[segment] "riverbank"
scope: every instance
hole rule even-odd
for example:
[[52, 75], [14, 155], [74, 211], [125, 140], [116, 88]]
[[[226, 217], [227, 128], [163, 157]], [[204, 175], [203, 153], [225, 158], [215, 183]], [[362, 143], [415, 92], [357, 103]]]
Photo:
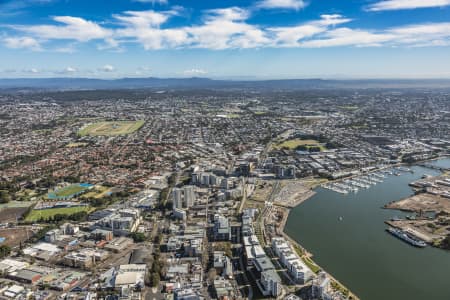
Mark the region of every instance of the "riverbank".
[[[326, 273], [326, 274], [330, 279], [332, 288], [348, 296], [348, 299], [359, 300], [359, 297], [352, 292], [347, 287], [317, 264], [313, 259], [313, 254], [310, 252], [291, 237], [287, 234], [284, 231], [285, 226], [291, 210], [290, 208], [283, 207], [279, 207], [279, 211], [282, 211], [283, 214], [282, 219], [277, 228], [277, 233], [283, 236], [296, 250], [301, 258], [310, 269], [316, 274], [321, 271]], [[303, 197], [298, 205], [312, 197], [316, 193], [314, 192], [308, 197]]]
[[[405, 219], [396, 218], [386, 222], [390, 226], [398, 228], [423, 241], [433, 246], [440, 248], [446, 248], [447, 240], [450, 239], [450, 231], [447, 224], [450, 224], [450, 196], [449, 192], [450, 180], [450, 175], [442, 174], [438, 176], [428, 176], [408, 184], [416, 190], [414, 195], [387, 204], [382, 208], [397, 210], [413, 214]], [[434, 169], [440, 170], [445, 168], [430, 166]]]
[[[394, 217], [406, 218], [407, 213], [381, 208], [387, 203], [411, 196], [413, 192], [408, 184], [421, 178], [423, 174], [438, 176], [438, 171], [413, 165], [410, 172], [402, 172], [402, 176], [388, 175], [382, 183], [374, 185], [369, 189], [362, 189], [357, 193], [342, 194], [321, 188], [316, 189], [316, 193], [309, 201], [305, 201], [299, 206], [290, 210], [290, 215], [285, 225], [284, 232], [314, 254], [314, 261], [337, 278], [362, 299], [373, 300], [383, 299], [392, 300], [408, 298], [412, 300], [429, 299], [449, 299], [448, 280], [450, 273], [450, 263], [447, 252], [433, 247], [415, 248], [386, 233], [386, 220], [396, 219]], [[432, 162], [440, 166], [449, 167], [450, 160]], [[422, 270], [419, 274], [416, 269]]]
[[[386, 169], [401, 167], [411, 167], [412, 172], [403, 173], [403, 176], [389, 176], [389, 180], [374, 186], [357, 194], [343, 195], [322, 189], [315, 190], [313, 194], [298, 199], [301, 206], [288, 207], [281, 205], [276, 208], [281, 212], [277, 228], [277, 232], [284, 237], [307, 258], [312, 258], [313, 254], [300, 244], [303, 241], [320, 253], [321, 264], [326, 265], [335, 275], [352, 284], [352, 288], [358, 288], [357, 294], [363, 294], [365, 299], [376, 299], [382, 297], [379, 290], [371, 286], [371, 282], [380, 282], [388, 289], [394, 288], [395, 279], [385, 280], [386, 273], [381, 271], [380, 263], [375, 266], [369, 267], [367, 262], [367, 239], [374, 242], [379, 253], [385, 254], [376, 259], [387, 260], [386, 264], [391, 265], [400, 261], [402, 266], [395, 269], [395, 274], [399, 273], [405, 275], [405, 270], [411, 267], [407, 262], [403, 263], [403, 257], [398, 257], [392, 262], [392, 253], [386, 253], [390, 249], [402, 253], [406, 251], [411, 258], [419, 254], [424, 255], [424, 248], [420, 253], [415, 253], [416, 249], [402, 249], [408, 246], [401, 243], [385, 233], [384, 221], [394, 217], [390, 212], [376, 213], [373, 218], [367, 215], [368, 209], [378, 210], [385, 205], [388, 199], [396, 200], [405, 198], [410, 192], [408, 183], [425, 173], [437, 174], [433, 171], [428, 172], [416, 166], [423, 163], [423, 161], [412, 164], [401, 163], [371, 170], [370, 173]], [[368, 270], [376, 270], [375, 275], [355, 277], [351, 274], [364, 272]], [[336, 283], [334, 287], [343, 286], [335, 277], [327, 273], [331, 280]], [[428, 254], [424, 256], [433, 261], [435, 252], [428, 253], [429, 249], [425, 249]], [[439, 279], [434, 279], [430, 284], [439, 288]], [[441, 295], [443, 291], [438, 289], [431, 294]], [[306, 201], [311, 198], [315, 198], [314, 203]], [[338, 216], [344, 216], [344, 221], [338, 220]], [[411, 282], [415, 282], [415, 276], [409, 275], [407, 271], [409, 278], [414, 277]], [[410, 282], [403, 282], [407, 286], [411, 289]], [[397, 296], [401, 293], [397, 283]], [[297, 215], [289, 217], [293, 210]], [[373, 223], [368, 220], [372, 219], [377, 220]], [[351, 231], [356, 236], [353, 240]], [[427, 160], [434, 162], [437, 158]], [[360, 249], [356, 253], [354, 248]], [[351, 265], [344, 263], [351, 261]], [[320, 265], [314, 261], [314, 265]], [[349, 269], [355, 271], [349, 273]], [[327, 250], [321, 249], [325, 246]], [[360, 224], [355, 226], [350, 224]], [[335, 268], [340, 265], [340, 269]]]

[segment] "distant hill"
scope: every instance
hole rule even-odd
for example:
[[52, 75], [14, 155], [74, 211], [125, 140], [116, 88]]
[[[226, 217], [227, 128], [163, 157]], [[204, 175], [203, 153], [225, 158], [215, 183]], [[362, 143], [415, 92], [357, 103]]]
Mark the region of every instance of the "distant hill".
[[219, 89], [227, 88], [246, 89], [277, 89], [284, 90], [307, 89], [365, 88], [450, 88], [450, 79], [432, 80], [433, 79], [420, 80], [416, 79], [412, 80], [405, 79], [399, 80], [380, 79], [366, 80], [334, 80], [312, 79], [291, 79], [269, 80], [217, 80], [206, 78], [158, 78], [150, 77], [145, 78], [98, 79], [80, 78], [32, 78], [0, 79], [0, 89], [14, 89], [18, 88], [41, 89], [60, 89], [69, 90], [92, 89], [135, 89], [158, 88], [163, 89], [167, 88], [194, 89], [204, 88]]

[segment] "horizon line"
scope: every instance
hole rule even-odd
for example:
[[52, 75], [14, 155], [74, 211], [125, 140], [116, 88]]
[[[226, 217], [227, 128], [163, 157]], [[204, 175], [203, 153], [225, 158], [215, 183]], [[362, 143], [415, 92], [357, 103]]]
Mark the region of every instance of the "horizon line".
[[96, 80], [111, 81], [127, 79], [149, 79], [172, 80], [187, 80], [198, 79], [216, 81], [265, 81], [310, 80], [335, 81], [348, 81], [379, 80], [402, 80], [406, 81], [419, 80], [427, 81], [436, 80], [441, 80], [445, 81], [450, 80], [450, 77], [400, 77], [402, 76], [394, 77], [369, 77], [371, 76], [363, 77], [325, 77], [267, 77], [245, 76], [235, 76], [213, 77], [201, 77], [197, 76], [183, 77], [159, 76], [137, 77], [128, 76], [116, 77], [74, 77], [64, 76], [60, 77], [56, 76], [51, 76], [47, 77], [0, 77], [0, 80], [41, 80], [62, 79], [85, 80]]

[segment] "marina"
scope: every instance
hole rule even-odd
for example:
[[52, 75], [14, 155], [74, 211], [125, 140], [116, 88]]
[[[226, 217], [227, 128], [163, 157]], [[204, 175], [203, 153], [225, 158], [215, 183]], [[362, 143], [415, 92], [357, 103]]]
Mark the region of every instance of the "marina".
[[[386, 221], [405, 219], [410, 213], [394, 210], [381, 209], [385, 204], [405, 198], [414, 193], [409, 183], [419, 179], [425, 174], [436, 176], [440, 171], [419, 166], [410, 166], [411, 171], [392, 169], [377, 171], [372, 176], [384, 181], [380, 183], [371, 184], [369, 188], [359, 188], [358, 192], [341, 193], [322, 187], [317, 188], [314, 196], [292, 209], [285, 227], [285, 233], [295, 240], [311, 253], [315, 262], [345, 285], [362, 299], [373, 300], [383, 299], [387, 300], [408, 299], [412, 300], [431, 299], [450, 299], [450, 290], [447, 285], [450, 277], [450, 252], [429, 246], [425, 247], [420, 243], [415, 246], [387, 231]], [[448, 166], [450, 158], [431, 163]], [[408, 237], [419, 240], [412, 232], [406, 232]], [[366, 185], [364, 181], [352, 179], [355, 182]], [[341, 184], [350, 185], [342, 179]], [[396, 171], [402, 176], [395, 176]], [[367, 175], [361, 175], [356, 178], [360, 178]]]
[[389, 176], [399, 176], [410, 173], [414, 173], [412, 169], [404, 167], [394, 167], [396, 168], [383, 169], [370, 173], [365, 173], [349, 178], [343, 179], [328, 183], [323, 184], [322, 187], [331, 191], [345, 195], [351, 193], [356, 193], [363, 189], [367, 189], [373, 186], [384, 182], [385, 179]]

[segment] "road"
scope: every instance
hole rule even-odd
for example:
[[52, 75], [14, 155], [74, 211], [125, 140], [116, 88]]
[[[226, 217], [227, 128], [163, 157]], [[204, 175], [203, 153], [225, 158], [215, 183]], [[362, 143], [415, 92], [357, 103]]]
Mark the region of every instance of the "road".
[[245, 271], [246, 270], [243, 260], [242, 248], [238, 248], [240, 249], [237, 249], [239, 256], [240, 273], [236, 273], [238, 274], [242, 274], [243, 277], [246, 284], [244, 285], [241, 286], [243, 287], [247, 287], [248, 292], [247, 297], [249, 300], [253, 299], [253, 288], [249, 280]]

